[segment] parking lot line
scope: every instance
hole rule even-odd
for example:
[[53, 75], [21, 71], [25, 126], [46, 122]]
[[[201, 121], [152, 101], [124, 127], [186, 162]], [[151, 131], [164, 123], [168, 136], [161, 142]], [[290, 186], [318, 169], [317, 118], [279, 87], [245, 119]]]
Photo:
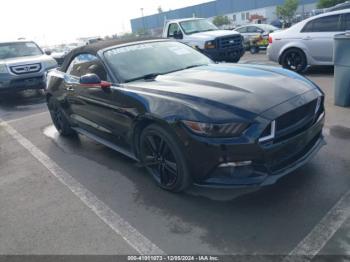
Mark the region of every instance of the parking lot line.
[[[333, 236], [350, 216], [350, 190], [345, 193], [337, 203], [332, 207], [322, 219], [304, 239], [295, 247], [283, 261], [285, 262], [294, 261], [311, 261], [322, 249]], [[295, 259], [297, 255], [299, 259]]]
[[[39, 113], [33, 114], [26, 116], [18, 118], [12, 119], [5, 122], [8, 123], [8, 124], [24, 120], [37, 117], [45, 114], [49, 114], [49, 112], [47, 111], [43, 111], [45, 112], [41, 112]], [[0, 121], [1, 123], [1, 118]]]
[[115, 232], [121, 236], [124, 240], [140, 254], [145, 255], [163, 255], [166, 253], [163, 251], [116, 213], [101, 201], [91, 192], [83, 186], [70, 175], [60, 167], [48, 156], [18, 132], [9, 124], [0, 119], [0, 125], [20, 144], [35, 158], [44, 166], [49, 170], [51, 174], [55, 177], [72, 192], [88, 207], [106, 224]]

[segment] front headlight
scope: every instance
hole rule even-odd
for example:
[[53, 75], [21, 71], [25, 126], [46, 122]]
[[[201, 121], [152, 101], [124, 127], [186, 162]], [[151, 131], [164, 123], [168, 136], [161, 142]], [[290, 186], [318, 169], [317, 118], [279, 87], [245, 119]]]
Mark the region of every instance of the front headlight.
[[0, 64], [0, 74], [4, 74], [8, 73], [8, 72], [7, 68], [5, 64]]
[[216, 40], [211, 40], [213, 41], [207, 41], [205, 44], [205, 49], [211, 49], [216, 48], [215, 41]]
[[208, 123], [204, 123], [192, 121], [182, 121], [187, 128], [194, 133], [198, 135], [212, 137], [221, 138], [236, 137], [242, 135], [243, 132], [249, 127], [249, 123], [228, 123], [222, 124]]
[[46, 60], [45, 63], [45, 65], [46, 69], [50, 69], [53, 68], [58, 67], [58, 65], [56, 61], [57, 60], [51, 59], [50, 60]]

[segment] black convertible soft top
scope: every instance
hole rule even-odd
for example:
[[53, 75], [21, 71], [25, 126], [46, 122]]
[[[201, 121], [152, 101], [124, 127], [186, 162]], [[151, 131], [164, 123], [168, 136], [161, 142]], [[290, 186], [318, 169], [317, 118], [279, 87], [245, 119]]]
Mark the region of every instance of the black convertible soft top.
[[80, 54], [85, 53], [96, 55], [98, 51], [109, 47], [121, 45], [130, 43], [146, 41], [155, 40], [165, 40], [161, 38], [155, 38], [149, 37], [147, 38], [135, 38], [127, 40], [104, 40], [97, 42], [96, 43], [83, 46], [74, 49], [69, 53], [68, 53], [60, 69], [60, 70], [64, 72], [68, 69], [69, 65], [73, 58]]

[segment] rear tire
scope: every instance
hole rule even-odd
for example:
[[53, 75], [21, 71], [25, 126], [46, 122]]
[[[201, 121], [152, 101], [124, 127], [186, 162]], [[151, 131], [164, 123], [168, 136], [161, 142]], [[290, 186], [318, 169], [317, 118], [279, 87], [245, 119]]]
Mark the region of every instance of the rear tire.
[[71, 128], [70, 124], [58, 102], [55, 98], [51, 97], [48, 101], [48, 106], [49, 110], [53, 123], [60, 135], [68, 137], [71, 136], [75, 136], [76, 132]]
[[288, 69], [295, 72], [300, 73], [304, 72], [307, 66], [307, 61], [305, 53], [301, 50], [297, 48], [291, 48], [284, 52], [281, 59], [281, 63], [283, 67], [283, 68]]
[[250, 49], [250, 53], [252, 54], [256, 54], [260, 52], [260, 48], [256, 46], [251, 46]]
[[140, 153], [140, 159], [143, 164], [159, 186], [167, 191], [176, 192], [181, 192], [188, 188], [192, 183], [192, 179], [187, 162], [180, 145], [177, 141], [177, 138], [169, 131], [161, 126], [156, 124], [152, 124], [145, 128], [140, 137], [139, 151]]

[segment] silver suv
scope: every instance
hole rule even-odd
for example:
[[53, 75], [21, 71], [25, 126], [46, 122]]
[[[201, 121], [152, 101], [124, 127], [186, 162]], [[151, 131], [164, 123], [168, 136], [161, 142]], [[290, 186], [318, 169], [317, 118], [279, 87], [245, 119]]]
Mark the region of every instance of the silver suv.
[[39, 48], [37, 44], [31, 41], [16, 41], [12, 42], [0, 42], [0, 91], [14, 92], [27, 89], [44, 89], [46, 85], [46, 77], [47, 71], [56, 67], [57, 67], [57, 62], [52, 58], [46, 54]]
[[272, 33], [269, 37], [269, 45], [267, 49], [267, 54], [270, 60], [280, 63], [285, 68], [298, 72], [303, 72], [308, 66], [319, 65], [333, 65], [333, 41], [335, 35], [350, 30], [350, 9], [346, 9], [339, 11], [331, 12], [312, 17], [292, 26], [291, 28], [285, 30]]

